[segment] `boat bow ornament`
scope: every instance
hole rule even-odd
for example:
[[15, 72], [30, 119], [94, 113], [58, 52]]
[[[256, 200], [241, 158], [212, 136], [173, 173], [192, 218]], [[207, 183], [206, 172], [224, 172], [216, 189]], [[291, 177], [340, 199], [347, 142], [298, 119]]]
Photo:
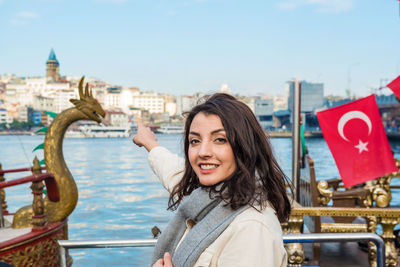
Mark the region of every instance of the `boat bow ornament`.
[[[80, 99], [73, 99], [69, 100], [76, 106], [63, 111], [57, 115], [47, 131], [44, 144], [44, 154], [46, 167], [47, 171], [53, 174], [58, 186], [60, 199], [58, 202], [54, 202], [45, 197], [44, 206], [47, 222], [60, 222], [69, 216], [76, 206], [78, 198], [78, 192], [76, 184], [66, 164], [64, 159], [62, 147], [64, 135], [68, 127], [74, 122], [80, 120], [92, 120], [101, 123], [101, 117], [105, 118], [105, 112], [101, 106], [93, 96], [86, 83], [85, 90], [83, 90], [84, 77], [82, 77], [78, 85]], [[13, 221], [13, 228], [32, 227], [32, 206], [27, 206], [18, 210], [15, 215]]]

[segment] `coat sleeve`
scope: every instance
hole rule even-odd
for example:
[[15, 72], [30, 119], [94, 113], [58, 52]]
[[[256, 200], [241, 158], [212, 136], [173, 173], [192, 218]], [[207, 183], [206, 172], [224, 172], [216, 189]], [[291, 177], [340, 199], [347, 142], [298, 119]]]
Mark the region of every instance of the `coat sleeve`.
[[152, 170], [156, 175], [165, 188], [171, 193], [173, 188], [182, 178], [183, 173], [184, 169], [184, 159], [166, 149], [165, 147], [157, 146], [150, 151], [148, 157], [149, 164]]
[[286, 251], [283, 245], [282, 237], [280, 233], [275, 233], [262, 223], [258, 221], [252, 221], [241, 222], [241, 223], [235, 227], [234, 232], [229, 241], [227, 242], [220, 255], [217, 266], [222, 267], [233, 267], [237, 266], [256, 267], [264, 266], [277, 267], [282, 267], [287, 265], [287, 258]]

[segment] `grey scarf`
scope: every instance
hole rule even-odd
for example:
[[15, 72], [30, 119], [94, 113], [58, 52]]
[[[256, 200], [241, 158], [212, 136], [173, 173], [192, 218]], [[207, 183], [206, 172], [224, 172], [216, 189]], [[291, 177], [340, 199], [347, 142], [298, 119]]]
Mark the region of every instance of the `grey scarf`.
[[[248, 207], [247, 205], [233, 211], [224, 201], [217, 197], [210, 198], [210, 193], [199, 187], [181, 202], [176, 214], [170, 222], [159, 238], [153, 254], [152, 265], [159, 259], [163, 258], [165, 251], [171, 254], [174, 267], [192, 267], [199, 257], [202, 252], [225, 230], [236, 216]], [[186, 236], [177, 249], [176, 248], [186, 229], [186, 219], [193, 219], [197, 223]]]

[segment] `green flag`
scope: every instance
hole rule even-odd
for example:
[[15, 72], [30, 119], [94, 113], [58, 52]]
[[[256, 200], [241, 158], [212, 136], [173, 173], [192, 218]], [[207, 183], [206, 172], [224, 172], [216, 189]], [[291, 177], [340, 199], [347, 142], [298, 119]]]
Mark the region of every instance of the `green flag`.
[[303, 126], [301, 123], [300, 128], [300, 138], [301, 144], [302, 156], [305, 156], [306, 154], [306, 148], [305, 139]]
[[40, 129], [35, 132], [36, 133], [40, 133], [41, 132], [46, 133], [48, 128], [49, 127], [44, 127]]
[[44, 148], [44, 144], [42, 144], [44, 143], [40, 144], [34, 148], [32, 152], [33, 152], [39, 149], [43, 149]]
[[44, 113], [48, 115], [54, 119], [58, 114], [53, 112], [49, 112], [45, 111]]

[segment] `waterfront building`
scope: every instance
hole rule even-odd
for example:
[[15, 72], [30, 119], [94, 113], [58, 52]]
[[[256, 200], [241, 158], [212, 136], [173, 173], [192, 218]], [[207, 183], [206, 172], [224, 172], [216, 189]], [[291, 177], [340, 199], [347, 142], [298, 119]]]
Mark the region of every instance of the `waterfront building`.
[[387, 131], [392, 132], [400, 132], [400, 104], [399, 102], [394, 94], [389, 94], [391, 95], [376, 95], [377, 106], [378, 105], [382, 120], [384, 126]]
[[229, 84], [222, 84], [220, 89], [219, 92], [222, 93], [231, 94], [231, 90], [228, 85]]
[[68, 100], [71, 99], [75, 99], [79, 98], [78, 92], [78, 88], [72, 88], [70, 87], [70, 83], [66, 82], [59, 82], [55, 83], [47, 83], [46, 88], [46, 93], [42, 95], [45, 97], [53, 98], [54, 100], [53, 105], [51, 110], [47, 110], [47, 111], [51, 111], [57, 113], [59, 113], [68, 108], [73, 107], [73, 104]]
[[53, 105], [54, 107], [54, 98], [41, 96], [42, 95], [39, 95], [34, 97], [33, 106], [32, 104], [33, 109], [41, 111], [50, 111], [54, 110]]
[[[324, 105], [324, 83], [312, 83], [305, 81], [300, 81], [301, 85], [301, 105], [302, 121], [304, 130], [318, 130], [319, 128], [318, 121], [316, 117], [315, 111], [322, 108]], [[286, 84], [289, 92], [288, 105], [288, 110], [292, 113], [293, 108], [293, 104], [294, 92], [295, 81], [290, 81]]]
[[185, 95], [179, 95], [181, 96], [177, 96], [177, 110], [176, 114], [178, 115], [182, 115], [184, 112], [189, 110], [193, 107], [195, 106], [195, 99], [193, 96]]
[[273, 97], [273, 101], [274, 111], [283, 110], [287, 110], [288, 108], [288, 96], [280, 96], [278, 95]]
[[13, 80], [17, 78], [15, 74], [7, 73], [6, 74], [2, 74], [2, 76], [0, 73], [0, 82], [6, 84]]
[[142, 93], [133, 96], [133, 106], [147, 110], [151, 113], [163, 113], [164, 111], [164, 98], [160, 95], [156, 93], [150, 92], [140, 92]]
[[177, 110], [176, 115], [181, 115], [185, 112], [189, 111], [198, 103], [199, 99], [200, 99], [206, 95], [203, 93], [197, 93], [191, 96], [189, 95], [183, 95], [177, 96], [176, 100], [177, 106]]
[[121, 97], [119, 107], [123, 112], [128, 113], [129, 109], [129, 107], [133, 105], [133, 101], [134, 97], [135, 96], [140, 94], [140, 90], [138, 88], [134, 87], [122, 87], [121, 94], [120, 92]]
[[49, 81], [58, 81], [60, 80], [59, 67], [59, 63], [57, 59], [53, 48], [52, 48], [49, 55], [48, 59], [46, 63], [46, 79]]
[[46, 95], [47, 89], [47, 79], [43, 77], [30, 77], [25, 79], [25, 89], [29, 94], [36, 95]]
[[28, 122], [28, 108], [27, 106], [23, 106], [18, 109], [18, 120], [21, 122]]
[[32, 111], [32, 120], [34, 124], [40, 124], [42, 121], [42, 113], [39, 111]]
[[132, 106], [130, 106], [128, 110], [127, 114], [131, 123], [131, 125], [136, 125], [137, 123], [138, 118], [142, 118], [144, 122], [144, 118], [146, 114], [144, 116], [143, 111], [145, 110]]
[[105, 107], [106, 109], [110, 109], [115, 108], [120, 106], [121, 98], [121, 94], [122, 88], [120, 87], [111, 87], [107, 88], [105, 100]]
[[77, 91], [70, 89], [58, 89], [51, 97], [54, 99], [53, 108], [52, 110], [48, 110], [46, 111], [51, 111], [56, 113], [60, 113], [64, 110], [73, 107], [73, 104], [68, 100], [71, 99], [80, 99], [77, 95]]
[[291, 114], [289, 110], [287, 109], [283, 110], [278, 110], [274, 112], [274, 124], [273, 122], [274, 127], [280, 128], [283, 129], [291, 129], [291, 121], [290, 123]]
[[13, 118], [12, 117], [8, 115], [8, 113], [7, 109], [1, 108], [0, 111], [0, 124], [4, 124], [5, 123], [9, 124], [13, 122]]
[[[324, 101], [324, 83], [312, 83], [305, 81], [301, 81], [301, 112], [304, 113], [312, 112], [319, 108], [323, 107]], [[288, 81], [287, 84], [289, 91], [288, 104], [288, 108], [292, 113], [293, 105], [294, 90], [295, 82], [293, 81]]]
[[270, 129], [273, 125], [273, 117], [274, 109], [273, 100], [271, 99], [255, 99], [254, 102], [254, 111], [255, 115], [263, 129]]
[[26, 84], [25, 79], [15, 79], [6, 85], [5, 96], [5, 103], [16, 104], [24, 105], [28, 105], [32, 103], [33, 97], [26, 89]]
[[106, 110], [106, 114], [105, 119], [106, 124], [114, 126], [123, 127], [129, 125], [129, 119], [128, 115], [121, 111], [117, 110]]
[[176, 115], [177, 111], [177, 103], [173, 102], [168, 102], [166, 103], [165, 104], [165, 111], [169, 116], [173, 116]]
[[240, 96], [235, 96], [237, 99], [244, 103], [250, 108], [253, 113], [255, 112], [255, 99], [254, 97]]

